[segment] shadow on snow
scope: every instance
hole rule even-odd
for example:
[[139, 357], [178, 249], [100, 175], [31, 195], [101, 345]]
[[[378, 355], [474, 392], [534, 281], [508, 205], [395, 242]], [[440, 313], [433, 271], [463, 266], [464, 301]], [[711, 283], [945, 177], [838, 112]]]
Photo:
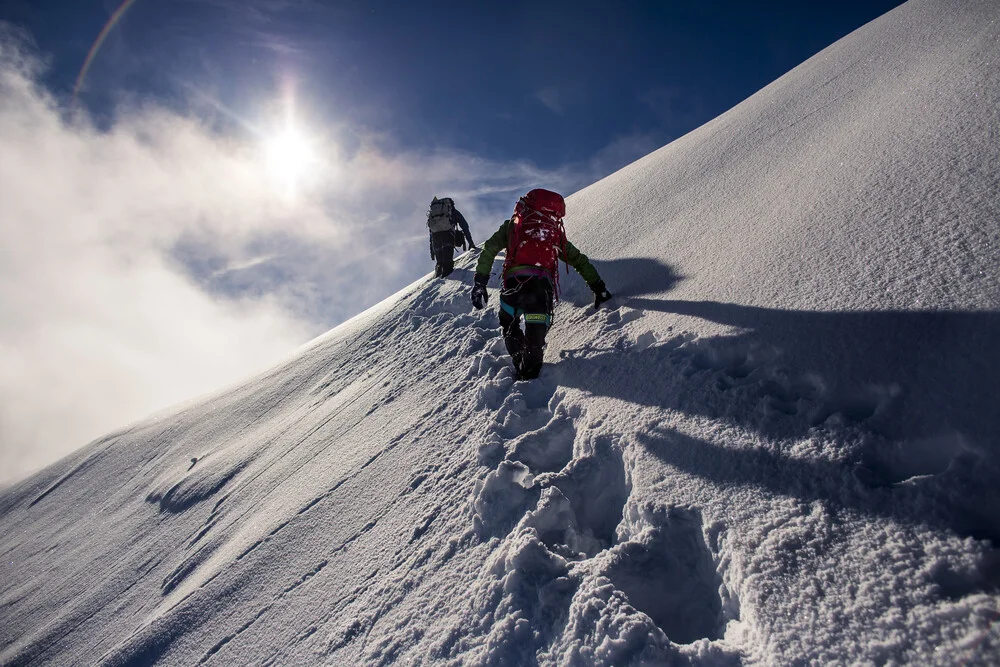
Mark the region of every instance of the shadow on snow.
[[[728, 449], [670, 432], [643, 435], [643, 443], [670, 465], [721, 483], [752, 484], [788, 495], [787, 479], [802, 480], [792, 491], [805, 499], [826, 499], [851, 507], [850, 498], [864, 498], [832, 489], [828, 480], [850, 476], [869, 491], [882, 488], [887, 495], [877, 502], [858, 500], [854, 509], [925, 517], [927, 522], [1000, 544], [1000, 502], [990, 479], [995, 478], [1000, 421], [996, 385], [1000, 372], [1000, 312], [905, 311], [833, 312], [782, 310], [705, 301], [660, 300], [623, 295], [617, 302], [628, 307], [699, 318], [738, 329], [733, 335], [697, 338], [681, 336], [626, 350], [587, 349], [565, 352], [555, 366], [561, 383], [596, 394], [718, 420], [772, 438], [805, 437], [815, 428], [857, 427], [869, 436], [856, 461], [807, 462], [766, 451]], [[900, 482], [913, 479], [925, 496], [904, 490]]]

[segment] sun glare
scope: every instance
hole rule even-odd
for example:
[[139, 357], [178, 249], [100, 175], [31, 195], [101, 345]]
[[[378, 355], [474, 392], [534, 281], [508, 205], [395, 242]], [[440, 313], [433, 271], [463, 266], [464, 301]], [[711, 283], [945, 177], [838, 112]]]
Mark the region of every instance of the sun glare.
[[265, 142], [265, 153], [268, 170], [275, 181], [283, 190], [286, 195], [295, 196], [316, 166], [317, 157], [311, 141], [296, 127], [290, 124]]

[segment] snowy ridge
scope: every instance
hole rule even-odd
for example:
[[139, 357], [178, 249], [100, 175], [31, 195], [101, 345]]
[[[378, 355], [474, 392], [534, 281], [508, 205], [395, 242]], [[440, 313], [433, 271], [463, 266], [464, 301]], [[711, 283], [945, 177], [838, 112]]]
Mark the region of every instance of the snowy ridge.
[[569, 239], [590, 255], [616, 297], [613, 309], [596, 310], [578, 275], [566, 276], [540, 380], [515, 384], [498, 328], [494, 277], [489, 310], [477, 312], [468, 304], [475, 256], [464, 254], [449, 280], [422, 280], [309, 344], [267, 373], [201, 401], [109, 435], [0, 494], [0, 660], [1, 664], [452, 664], [991, 664], [1000, 650], [1000, 511], [995, 378], [1000, 377], [1000, 242], [998, 133], [1000, 9], [995, 2], [914, 0], [837, 43], [716, 120], [568, 199]]

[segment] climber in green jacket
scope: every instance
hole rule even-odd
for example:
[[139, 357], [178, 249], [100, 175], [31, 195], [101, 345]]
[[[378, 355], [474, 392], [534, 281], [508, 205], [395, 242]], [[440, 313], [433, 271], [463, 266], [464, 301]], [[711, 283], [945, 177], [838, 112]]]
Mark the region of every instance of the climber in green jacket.
[[[488, 297], [486, 289], [494, 259], [501, 249], [506, 249], [506, 257], [501, 277], [500, 307], [499, 318], [506, 346], [513, 360], [516, 380], [537, 378], [542, 367], [545, 338], [552, 321], [554, 303], [559, 294], [558, 261], [562, 260], [577, 271], [595, 294], [595, 308], [612, 297], [600, 276], [587, 257], [567, 240], [562, 220], [565, 214], [565, 203], [561, 195], [547, 190], [535, 189], [519, 200], [511, 219], [505, 220], [497, 231], [485, 242], [476, 267], [475, 283], [471, 294], [473, 305], [477, 310], [485, 307]], [[520, 325], [521, 316], [525, 321], [523, 332]]]

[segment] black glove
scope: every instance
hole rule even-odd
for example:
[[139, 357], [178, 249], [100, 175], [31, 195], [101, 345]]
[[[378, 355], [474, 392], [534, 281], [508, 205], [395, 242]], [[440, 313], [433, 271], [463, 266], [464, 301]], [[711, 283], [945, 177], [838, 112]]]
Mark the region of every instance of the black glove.
[[612, 294], [607, 289], [603, 280], [600, 280], [590, 285], [590, 287], [595, 295], [594, 309], [600, 308], [600, 304], [612, 299]]
[[472, 288], [471, 295], [472, 302], [475, 309], [483, 309], [488, 301], [488, 293], [486, 287], [489, 280], [489, 275], [477, 273], [474, 279], [474, 287]]

